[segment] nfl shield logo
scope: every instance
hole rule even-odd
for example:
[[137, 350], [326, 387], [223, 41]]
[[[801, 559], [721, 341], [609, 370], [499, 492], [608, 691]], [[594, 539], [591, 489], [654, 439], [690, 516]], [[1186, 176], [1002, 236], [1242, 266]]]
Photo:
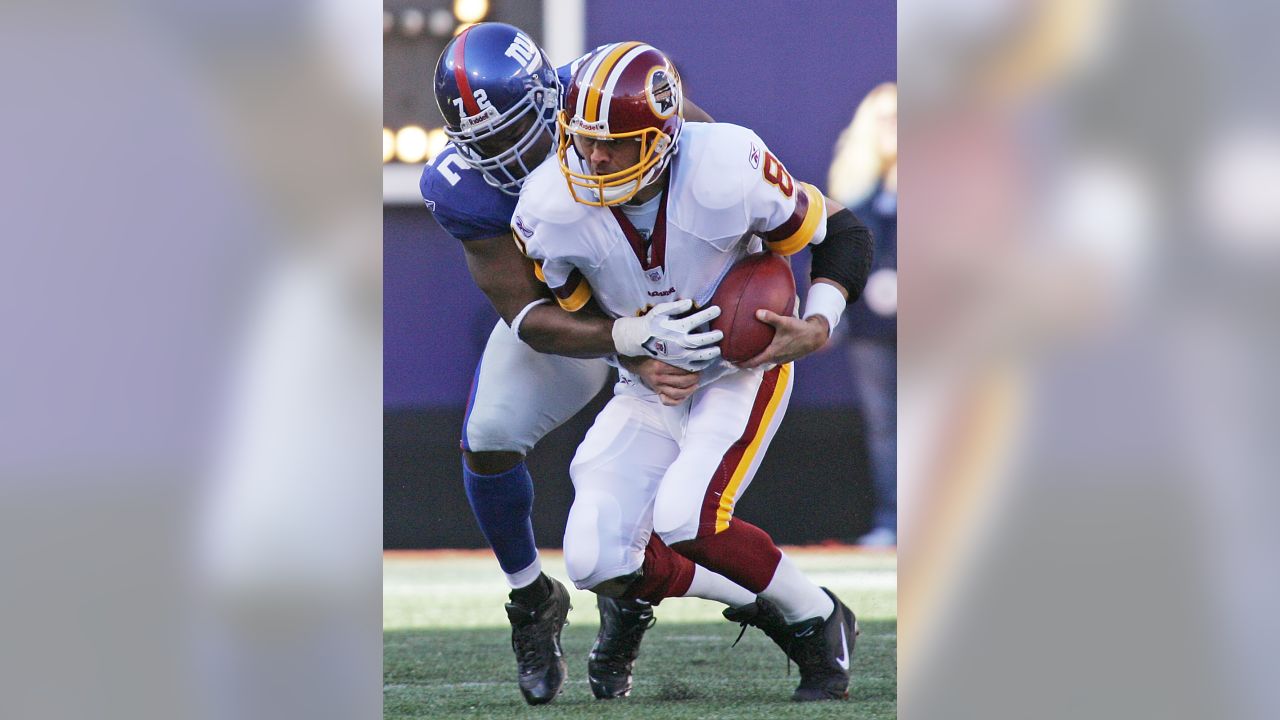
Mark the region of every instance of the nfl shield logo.
[[646, 272], [648, 279], [652, 282], [657, 283], [661, 281], [663, 274], [661, 269], [652, 269]]

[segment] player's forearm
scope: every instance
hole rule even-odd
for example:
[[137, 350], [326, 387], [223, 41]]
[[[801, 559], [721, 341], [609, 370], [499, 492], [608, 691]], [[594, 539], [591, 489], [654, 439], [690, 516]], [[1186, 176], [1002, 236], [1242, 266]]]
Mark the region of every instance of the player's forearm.
[[602, 357], [616, 353], [612, 331], [614, 320], [586, 312], [570, 313], [553, 304], [548, 303], [534, 307], [525, 315], [519, 326], [519, 336], [522, 341], [539, 352], [575, 357]]
[[819, 314], [824, 317], [829, 330], [834, 329], [848, 303], [857, 300], [865, 285], [872, 261], [873, 245], [868, 229], [849, 210], [841, 209], [828, 218], [828, 233], [823, 243], [812, 248], [811, 278], [812, 282], [805, 304], [804, 317], [808, 319]]
[[477, 286], [484, 294], [496, 311], [509, 326], [519, 312], [530, 303], [541, 298], [551, 298], [547, 288], [536, 278], [533, 263], [519, 252], [509, 236], [497, 236], [490, 238], [470, 241], [463, 244], [464, 254], [470, 274]]

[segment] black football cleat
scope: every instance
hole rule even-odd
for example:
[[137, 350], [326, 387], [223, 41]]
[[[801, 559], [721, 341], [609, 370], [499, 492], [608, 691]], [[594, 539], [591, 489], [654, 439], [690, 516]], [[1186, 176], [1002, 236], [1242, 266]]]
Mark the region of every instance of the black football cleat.
[[791, 641], [790, 627], [776, 607], [769, 600], [758, 597], [754, 603], [738, 608], [728, 608], [723, 611], [723, 616], [730, 621], [740, 623], [742, 630], [734, 644], [740, 641], [748, 626], [758, 627], [786, 653]]
[[854, 613], [827, 589], [823, 588], [836, 605], [832, 613], [827, 619], [814, 618], [791, 625], [788, 631], [790, 635], [787, 655], [797, 664], [802, 680], [791, 698], [795, 701], [847, 700], [852, 655], [859, 630]]
[[631, 600], [622, 600], [598, 596], [597, 602], [600, 613], [600, 629], [588, 659], [588, 680], [594, 696], [599, 699], [614, 699], [628, 696], [632, 689], [632, 670], [639, 653], [640, 644], [644, 634], [656, 622], [652, 608], [649, 604]]
[[570, 603], [567, 589], [556, 580], [549, 578], [552, 588], [551, 594], [537, 608], [529, 608], [512, 601], [505, 605], [512, 628], [512, 646], [516, 656], [519, 675], [519, 687], [524, 698], [531, 706], [551, 702], [561, 690], [567, 674], [567, 665], [562, 653], [560, 642], [561, 631], [566, 624]]

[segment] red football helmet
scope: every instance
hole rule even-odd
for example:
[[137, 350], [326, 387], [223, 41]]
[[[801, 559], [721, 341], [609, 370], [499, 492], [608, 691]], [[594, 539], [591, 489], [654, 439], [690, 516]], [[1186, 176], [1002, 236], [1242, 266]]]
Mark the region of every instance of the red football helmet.
[[[640, 190], [658, 179], [674, 154], [683, 123], [683, 100], [680, 79], [670, 60], [659, 50], [641, 42], [626, 42], [603, 46], [579, 66], [568, 89], [564, 105], [558, 116], [558, 154], [560, 165], [574, 199], [585, 204], [600, 206], [615, 205], [629, 200]], [[636, 139], [640, 141], [639, 161], [632, 167], [602, 175], [591, 174], [589, 166], [574, 148], [574, 158], [568, 156], [575, 136], [607, 140]]]

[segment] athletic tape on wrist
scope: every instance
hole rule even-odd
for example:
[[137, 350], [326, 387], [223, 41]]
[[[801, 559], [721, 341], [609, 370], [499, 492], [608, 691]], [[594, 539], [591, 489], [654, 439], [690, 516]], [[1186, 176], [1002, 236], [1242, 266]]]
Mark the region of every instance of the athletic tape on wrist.
[[510, 324], [511, 329], [518, 341], [524, 342], [520, 336], [519, 329], [521, 324], [528, 313], [536, 306], [551, 302], [546, 298], [542, 298], [533, 301], [526, 305], [517, 315]]
[[829, 324], [829, 337], [839, 322], [846, 305], [846, 300], [843, 294], [835, 287], [827, 283], [818, 282], [811, 285], [806, 297], [805, 308], [802, 320], [816, 315], [820, 315], [826, 318]]

